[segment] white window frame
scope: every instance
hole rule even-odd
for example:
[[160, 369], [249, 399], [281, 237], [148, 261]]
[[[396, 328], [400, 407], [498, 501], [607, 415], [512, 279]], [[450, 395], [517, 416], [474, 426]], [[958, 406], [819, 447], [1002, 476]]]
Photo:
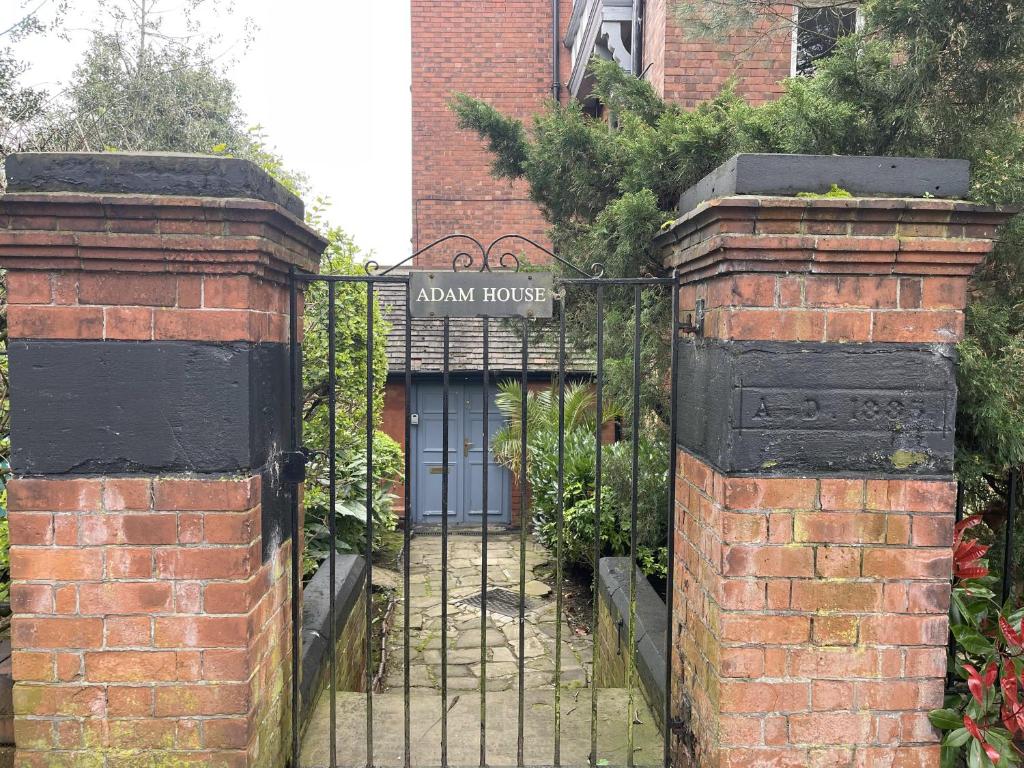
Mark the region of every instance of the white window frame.
[[[800, 10], [814, 7], [814, 3], [806, 3], [802, 5], [794, 4], [792, 20], [790, 76], [797, 77], [798, 45], [799, 17]], [[855, 8], [856, 12], [855, 25], [855, 29], [858, 33], [863, 30], [865, 20], [863, 10], [859, 3], [854, 0], [847, 5]]]

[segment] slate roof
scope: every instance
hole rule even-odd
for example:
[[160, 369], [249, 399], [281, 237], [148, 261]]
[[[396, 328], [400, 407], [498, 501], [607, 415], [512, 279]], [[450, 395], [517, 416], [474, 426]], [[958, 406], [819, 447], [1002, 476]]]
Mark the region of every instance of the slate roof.
[[[406, 288], [404, 284], [380, 282], [375, 284], [375, 293], [385, 318], [391, 325], [387, 343], [387, 354], [390, 374], [405, 373], [405, 312]], [[483, 321], [475, 318], [454, 318], [450, 321], [449, 352], [449, 371], [453, 373], [482, 371]], [[413, 372], [440, 373], [443, 369], [443, 320], [417, 318], [412, 321], [411, 367]], [[522, 359], [521, 336], [508, 320], [492, 319], [489, 324], [490, 371], [495, 372], [520, 372]], [[536, 336], [530, 336], [529, 369], [533, 373], [557, 371], [557, 325], [552, 324], [539, 342]], [[595, 367], [593, 359], [566, 351], [566, 371], [577, 373], [592, 372]]]

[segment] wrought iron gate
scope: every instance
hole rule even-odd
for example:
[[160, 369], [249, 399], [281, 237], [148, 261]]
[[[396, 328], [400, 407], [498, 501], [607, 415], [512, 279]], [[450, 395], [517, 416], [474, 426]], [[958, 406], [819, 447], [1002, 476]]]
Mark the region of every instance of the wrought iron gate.
[[[410, 709], [410, 553], [414, 500], [411, 458], [414, 318], [410, 310], [410, 274], [397, 269], [443, 244], [461, 243], [449, 269], [435, 272], [519, 273], [521, 260], [509, 247], [516, 241], [562, 266], [563, 275], [554, 277], [557, 333], [558, 451], [558, 498], [564, 501], [566, 338], [566, 293], [579, 292], [593, 302], [595, 311], [593, 384], [595, 391], [594, 603], [593, 630], [597, 634], [597, 563], [602, 553], [601, 525], [605, 368], [605, 298], [608, 290], [632, 291], [634, 316], [632, 382], [630, 559], [637, 562], [637, 530], [640, 420], [641, 344], [644, 333], [668, 333], [670, 329], [643, 329], [640, 321], [643, 291], [668, 291], [671, 295], [671, 363], [668, 473], [666, 614], [664, 699], [661, 713], [664, 765], [670, 764], [672, 717], [672, 649], [676, 454], [673, 438], [678, 417], [676, 399], [677, 344], [680, 330], [678, 284], [676, 277], [608, 278], [599, 263], [584, 271], [525, 236], [505, 235], [487, 246], [471, 236], [454, 234], [429, 244], [398, 264], [384, 268], [369, 261], [363, 275], [315, 275], [293, 271], [290, 296], [291, 338], [291, 460], [285, 468], [297, 482], [305, 476], [301, 465], [312, 452], [325, 452], [329, 464], [330, 536], [334, 541], [336, 488], [336, 291], [339, 284], [365, 285], [367, 299], [366, 378], [366, 483], [369, 490], [374, 484], [374, 293], [387, 283], [405, 289], [404, 353], [405, 425], [403, 617], [404, 702], [402, 724], [405, 768], [412, 768], [413, 718]], [[515, 322], [478, 314], [483, 330], [480, 363], [483, 393], [483, 524], [479, 532], [482, 555], [480, 594], [480, 676], [479, 765], [524, 765], [525, 654], [518, 653], [516, 755], [492, 754], [488, 748], [486, 631], [488, 611], [488, 497], [489, 391], [494, 375], [490, 368], [490, 342], [495, 322]], [[302, 379], [300, 290], [316, 282], [327, 284], [328, 392], [329, 443], [325, 446], [302, 445]], [[525, 548], [528, 533], [527, 420], [532, 318], [525, 316], [518, 320], [521, 339], [519, 501], [518, 648], [523, 650], [527, 580]], [[554, 734], [549, 765], [562, 766], [562, 652], [564, 508], [558, 503], [555, 589]], [[372, 677], [373, 493], [366, 493], [365, 605], [366, 637], [366, 765], [374, 766], [374, 699]], [[441, 686], [439, 703], [441, 766], [447, 768], [450, 700], [448, 673], [448, 544], [451, 533], [447, 514], [441, 514]], [[296, 586], [301, 584], [300, 555], [292, 557], [291, 765], [301, 766], [300, 680], [301, 602]], [[443, 469], [441, 473], [441, 509], [448, 511], [449, 402], [451, 335], [462, 319], [446, 315], [438, 318], [442, 324]], [[636, 654], [636, 569], [631, 567], [629, 580], [628, 677], [629, 699], [627, 765], [633, 766], [633, 700], [637, 693]], [[592, 669], [590, 697], [590, 750], [586, 760], [591, 766], [606, 765], [598, 750], [598, 697]], [[325, 695], [330, 697], [330, 767], [337, 765], [335, 686], [333, 681]], [[331, 681], [335, 680], [337, 645], [333, 586], [330, 590], [331, 632], [328, 642]], [[292, 532], [300, 528], [300, 511], [297, 493], [292, 516]], [[336, 554], [332, 546], [329, 562], [331, 585], [335, 583]], [[599, 664], [595, 648], [593, 666]]]

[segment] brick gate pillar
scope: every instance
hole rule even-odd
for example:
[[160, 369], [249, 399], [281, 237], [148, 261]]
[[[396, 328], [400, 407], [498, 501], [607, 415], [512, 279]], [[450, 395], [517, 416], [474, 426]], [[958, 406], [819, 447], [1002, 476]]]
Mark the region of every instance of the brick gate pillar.
[[251, 163], [219, 157], [113, 155], [17, 155], [7, 159], [8, 194], [0, 198], [0, 262], [8, 271], [13, 464], [17, 478], [9, 485], [17, 766], [278, 766], [289, 735], [291, 507], [294, 489], [281, 481], [279, 454], [288, 446], [288, 268], [315, 270], [324, 242], [302, 223], [302, 203]]
[[[675, 687], [677, 765], [786, 768], [866, 766], [937, 767], [937, 737], [925, 715], [943, 701], [955, 498], [953, 463], [956, 343], [963, 334], [967, 278], [991, 247], [995, 228], [1007, 215], [990, 208], [947, 200], [894, 198], [808, 199], [771, 195], [773, 183], [790, 182], [786, 189], [820, 189], [848, 177], [830, 165], [822, 178], [799, 179], [803, 160], [744, 179], [742, 160], [713, 179], [682, 199], [688, 210], [656, 244], [681, 277], [681, 308], [703, 331], [681, 343], [676, 530]], [[895, 161], [888, 176], [876, 160], [855, 191], [912, 194], [923, 189], [928, 170]], [[959, 195], [966, 191], [966, 167], [930, 160], [939, 176], [953, 172]], [[755, 187], [766, 194], [731, 194]]]

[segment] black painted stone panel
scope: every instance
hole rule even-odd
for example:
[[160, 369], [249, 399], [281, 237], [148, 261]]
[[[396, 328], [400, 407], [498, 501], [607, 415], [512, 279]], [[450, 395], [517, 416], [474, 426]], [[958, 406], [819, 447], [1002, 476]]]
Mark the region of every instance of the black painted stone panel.
[[679, 353], [679, 415], [677, 443], [724, 472], [735, 474], [792, 475], [815, 473], [934, 476], [947, 476], [952, 470], [956, 396], [954, 347], [942, 345], [864, 344], [859, 345], [702, 340], [682, 344]]
[[215, 344], [184, 342], [21, 341], [10, 344], [13, 464], [19, 474], [111, 474], [131, 472], [234, 472], [262, 468], [279, 449], [287, 426], [287, 347], [280, 344]]

